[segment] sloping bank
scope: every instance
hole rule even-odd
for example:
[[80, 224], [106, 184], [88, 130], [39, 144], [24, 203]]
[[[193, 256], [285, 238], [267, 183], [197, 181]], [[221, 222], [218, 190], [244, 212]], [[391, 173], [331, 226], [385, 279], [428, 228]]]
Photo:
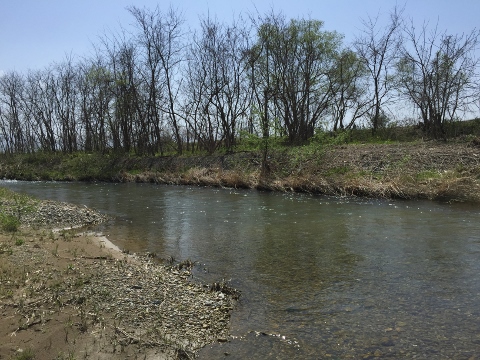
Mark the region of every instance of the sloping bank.
[[413, 143], [383, 144], [356, 144], [329, 146], [315, 145], [268, 150], [265, 162], [261, 151], [241, 152], [225, 155], [178, 157], [122, 157], [109, 155], [81, 154], [68, 155], [40, 154], [0, 159], [0, 178], [38, 180], [62, 180], [136, 182], [153, 182], [157, 183], [250, 188], [265, 190], [307, 192], [321, 194], [413, 199], [420, 198], [436, 200], [480, 202], [480, 146], [476, 141], [465, 143], [421, 141]]
[[[161, 359], [194, 358], [196, 350], [212, 342], [227, 341], [229, 317], [238, 296], [237, 292], [223, 282], [205, 286], [189, 281], [192, 263], [188, 261], [178, 264], [161, 265], [154, 255], [128, 255], [121, 252], [100, 235], [87, 232], [86, 226], [107, 220], [105, 216], [93, 210], [68, 204], [49, 201], [40, 201], [0, 188], [0, 315], [0, 359], [123, 359], [130, 358]], [[75, 230], [52, 231], [52, 228], [76, 227]]]

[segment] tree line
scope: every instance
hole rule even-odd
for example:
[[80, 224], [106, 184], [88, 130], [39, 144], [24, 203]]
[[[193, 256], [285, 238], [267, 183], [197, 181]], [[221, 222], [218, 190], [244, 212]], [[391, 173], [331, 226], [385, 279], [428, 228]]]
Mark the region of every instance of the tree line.
[[425, 23], [419, 30], [405, 20], [401, 10], [394, 7], [385, 26], [380, 26], [379, 17], [364, 19], [361, 29], [352, 44], [345, 44], [341, 33], [323, 30], [323, 21], [311, 19], [288, 19], [279, 13], [240, 17], [228, 24], [209, 17], [201, 19], [197, 31], [188, 31], [180, 12], [176, 10], [149, 9], [132, 6], [127, 9], [135, 22], [131, 27], [99, 36], [92, 56], [77, 59], [70, 56], [41, 70], [31, 70], [24, 74], [13, 71], [0, 75], [0, 151], [7, 153], [25, 153], [43, 151], [131, 152], [142, 155], [204, 151], [212, 153], [221, 147], [231, 152], [244, 136], [282, 137], [292, 144], [303, 144], [321, 130], [340, 131], [358, 126], [369, 126], [375, 133], [392, 115], [391, 105], [401, 102], [427, 135], [436, 138], [444, 137], [444, 124], [478, 108], [480, 98], [479, 65], [475, 52], [479, 42], [479, 32], [475, 29], [468, 34], [451, 35]]

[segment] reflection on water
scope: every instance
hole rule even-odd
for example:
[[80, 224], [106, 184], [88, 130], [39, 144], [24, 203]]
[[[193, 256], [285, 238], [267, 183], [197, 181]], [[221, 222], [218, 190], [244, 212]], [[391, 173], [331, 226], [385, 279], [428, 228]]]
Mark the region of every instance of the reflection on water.
[[118, 245], [131, 251], [152, 251], [162, 257], [189, 258], [200, 263], [193, 275], [203, 281], [229, 280], [244, 293], [237, 309], [232, 315], [232, 333], [236, 338], [229, 343], [211, 346], [201, 351], [200, 358], [222, 358], [226, 352], [231, 359], [258, 358], [297, 358], [301, 359], [390, 357], [419, 358], [466, 358], [480, 356], [480, 208], [475, 206], [438, 204], [429, 202], [391, 202], [371, 200], [337, 199], [322, 197], [227, 190], [130, 184], [31, 183], [7, 182], [0, 184], [44, 198], [88, 205], [115, 216], [115, 221], [101, 228]]

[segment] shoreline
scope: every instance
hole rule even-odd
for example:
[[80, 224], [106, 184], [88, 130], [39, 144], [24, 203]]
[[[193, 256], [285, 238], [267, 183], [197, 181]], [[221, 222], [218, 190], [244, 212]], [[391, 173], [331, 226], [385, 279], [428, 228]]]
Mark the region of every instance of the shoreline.
[[[74, 358], [91, 359], [123, 359], [139, 356], [146, 359], [161, 359], [194, 358], [197, 351], [208, 344], [228, 341], [229, 315], [234, 308], [239, 293], [225, 284], [220, 288], [214, 288], [191, 281], [191, 265], [187, 263], [162, 265], [150, 255], [126, 255], [115, 244], [102, 234], [89, 231], [88, 227], [69, 229], [48, 227], [22, 224], [15, 232], [0, 231], [0, 312], [3, 320], [0, 325], [0, 359], [17, 359], [44, 358], [67, 359]], [[68, 205], [56, 202], [58, 212], [64, 211]], [[82, 213], [83, 207], [68, 206]], [[90, 218], [95, 211], [88, 209]], [[53, 202], [48, 202], [51, 211]]]
[[94, 241], [99, 248], [104, 248], [108, 250], [110, 250], [119, 258], [123, 257], [124, 255], [121, 249], [115, 244], [107, 238], [104, 234], [100, 233], [93, 233], [87, 232], [82, 234], [84, 236], [91, 236]]
[[475, 142], [451, 142], [419, 141], [409, 143], [326, 145], [312, 144], [300, 147], [269, 149], [265, 164], [261, 151], [246, 151], [229, 154], [205, 156], [174, 156], [138, 157], [126, 155], [77, 153], [68, 155], [43, 153], [0, 158], [0, 178], [23, 180], [103, 182], [129, 182], [255, 189], [263, 191], [298, 192], [336, 196], [354, 196], [371, 198], [404, 199], [420, 199], [480, 203], [480, 145]]

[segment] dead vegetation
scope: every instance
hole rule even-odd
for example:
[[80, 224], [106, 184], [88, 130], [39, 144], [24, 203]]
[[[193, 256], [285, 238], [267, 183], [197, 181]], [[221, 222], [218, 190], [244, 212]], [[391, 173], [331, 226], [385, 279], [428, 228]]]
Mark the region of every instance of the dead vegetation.
[[[2, 317], [0, 324], [0, 358], [11, 359], [30, 354], [36, 359], [110, 359], [139, 358], [194, 359], [197, 350], [209, 343], [226, 340], [228, 336], [228, 325], [235, 298], [227, 284], [218, 289], [192, 282], [190, 278], [194, 261], [185, 260], [173, 266], [157, 262], [154, 255], [128, 255], [111, 249], [103, 238], [87, 233], [77, 234], [78, 230], [62, 231], [52, 231], [48, 228], [33, 228], [22, 226], [12, 231], [1, 230], [0, 235], [0, 313]], [[64, 212], [66, 204], [57, 204], [57, 212]], [[88, 220], [93, 216], [94, 211], [89, 210]], [[54, 202], [49, 202], [49, 208], [52, 212]], [[58, 219], [67, 219], [59, 215]]]
[[[474, 138], [469, 141], [449, 142], [424, 141], [384, 144], [369, 143], [363, 144], [329, 145], [314, 142], [304, 146], [271, 148], [266, 155], [259, 151], [245, 151], [229, 154], [205, 156], [124, 157], [103, 159], [97, 159], [100, 164], [93, 169], [86, 169], [78, 179], [84, 179], [121, 182], [144, 182], [165, 184], [207, 186], [282, 191], [296, 191], [341, 196], [349, 195], [360, 196], [411, 199], [417, 198], [479, 202], [480, 160], [480, 150], [478, 138]], [[51, 168], [45, 162], [26, 160], [20, 157], [17, 161], [3, 159], [0, 163], [0, 177], [31, 180], [47, 179], [64, 179], [57, 167], [70, 169], [70, 173], [76, 173], [67, 166], [69, 159], [58, 158], [59, 163]]]
[[437, 200], [480, 202], [480, 148], [469, 143], [416, 142], [399, 144], [348, 144], [350, 145], [316, 147], [312, 145], [304, 149], [294, 149], [278, 151], [272, 150], [268, 157], [267, 172], [262, 172], [261, 153], [244, 153], [225, 156], [207, 164], [196, 163], [189, 158], [190, 166], [183, 166], [181, 157], [168, 171], [159, 171], [163, 159], [157, 159], [147, 171], [134, 174], [125, 173], [121, 181], [151, 182], [173, 184], [238, 188], [255, 188], [260, 190], [304, 192], [339, 196], [358, 196], [390, 198], [415, 199], [419, 198]]

